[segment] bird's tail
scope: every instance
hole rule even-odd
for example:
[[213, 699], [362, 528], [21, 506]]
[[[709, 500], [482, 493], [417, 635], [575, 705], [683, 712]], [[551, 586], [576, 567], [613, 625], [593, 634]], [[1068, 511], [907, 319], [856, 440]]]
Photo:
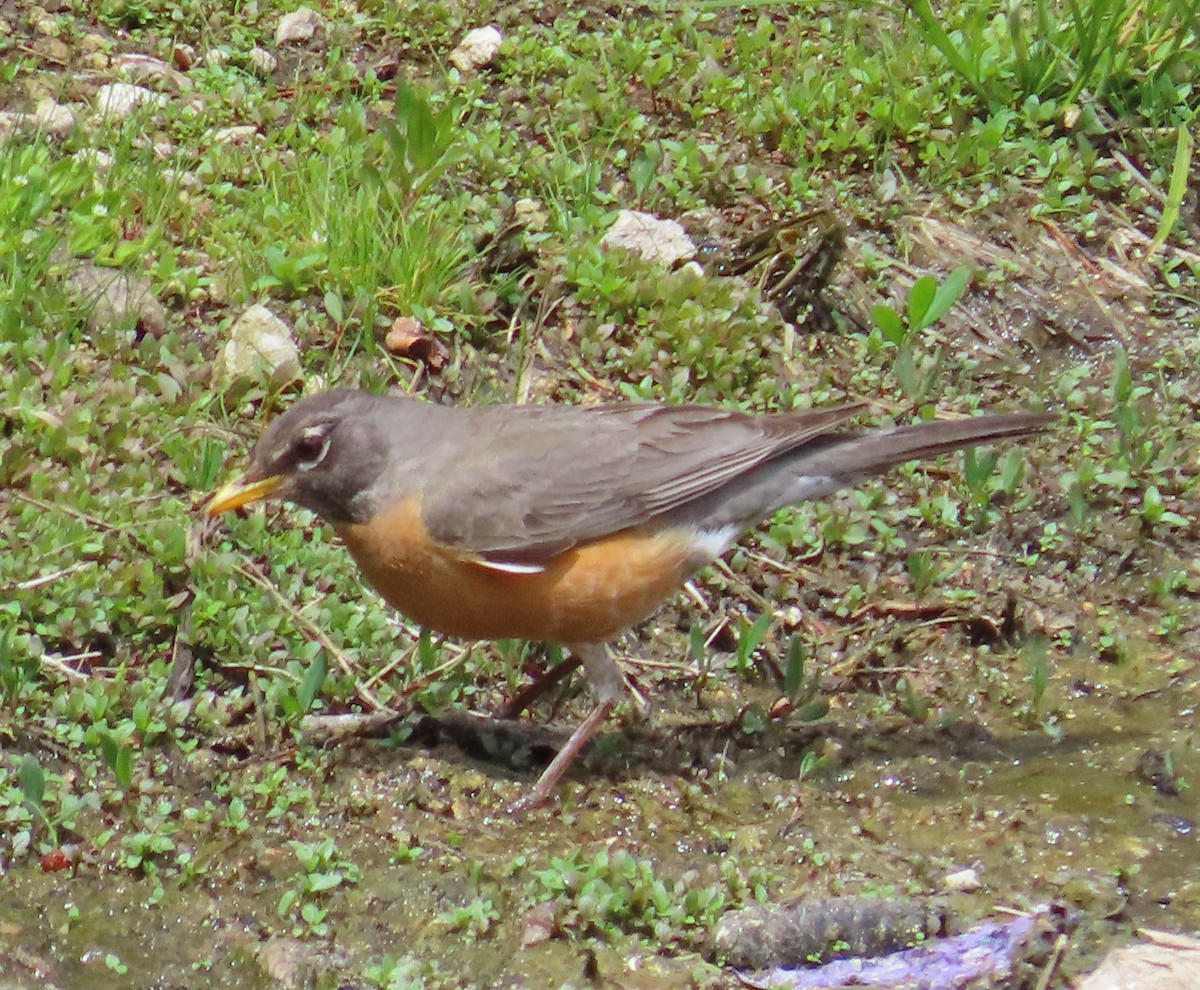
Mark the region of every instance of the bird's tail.
[[957, 420], [926, 421], [889, 429], [832, 432], [808, 439], [803, 445], [749, 471], [714, 492], [690, 502], [674, 513], [676, 519], [693, 527], [704, 536], [701, 556], [707, 559], [717, 553], [739, 533], [776, 510], [799, 501], [821, 498], [907, 461], [928, 458], [974, 444], [1035, 433], [1047, 429], [1057, 417], [1040, 413], [993, 414]]
[[838, 433], [826, 435], [821, 452], [813, 451], [813, 458], [833, 477], [851, 479], [878, 473], [906, 461], [932, 457], [967, 446], [1040, 432], [1048, 428], [1057, 418], [1054, 414], [1036, 413], [990, 414], [989, 415], [953, 420], [925, 421], [889, 429], [856, 433]]

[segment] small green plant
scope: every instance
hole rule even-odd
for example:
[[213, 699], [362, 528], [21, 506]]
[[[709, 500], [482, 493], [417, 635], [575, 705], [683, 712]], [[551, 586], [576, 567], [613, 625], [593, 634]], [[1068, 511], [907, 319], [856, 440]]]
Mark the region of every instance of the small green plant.
[[994, 448], [980, 448], [972, 446], [964, 452], [963, 480], [976, 505], [986, 504], [990, 496], [988, 484], [999, 462], [1000, 452]]
[[234, 833], [239, 834], [246, 832], [249, 828], [251, 823], [248, 817], [245, 802], [240, 796], [234, 795], [230, 799], [225, 816], [220, 822], [221, 826], [231, 829]]
[[813, 670], [810, 675], [807, 671], [807, 652], [803, 640], [799, 634], [793, 634], [789, 639], [784, 674], [783, 688], [791, 704], [794, 716], [804, 721], [813, 721], [824, 717], [828, 710], [828, 701], [819, 697], [820, 685], [820, 670]]
[[770, 717], [761, 705], [752, 703], [745, 706], [739, 714], [738, 723], [740, 731], [747, 736], [760, 736], [767, 731], [771, 723]]
[[580, 851], [566, 857], [553, 857], [549, 866], [536, 872], [526, 891], [538, 901], [551, 901], [560, 915], [556, 920], [560, 928], [582, 936], [591, 933], [636, 932], [667, 937], [677, 928], [704, 928], [714, 920], [724, 906], [725, 898], [720, 888], [667, 882], [656, 876], [651, 863], [621, 849], [600, 851], [589, 859]]
[[1039, 721], [1041, 708], [1048, 685], [1051, 671], [1051, 663], [1047, 639], [1043, 636], [1031, 636], [1022, 650], [1028, 672], [1030, 691], [1030, 716], [1035, 721]]
[[904, 395], [913, 402], [921, 402], [931, 393], [941, 364], [941, 349], [919, 358], [915, 345], [919, 334], [949, 312], [964, 292], [970, 279], [971, 269], [967, 266], [960, 266], [952, 271], [940, 284], [932, 274], [926, 274], [917, 279], [909, 290], [904, 315], [890, 304], [878, 304], [872, 308], [872, 318], [883, 343], [895, 348], [893, 372]]
[[1142, 519], [1147, 527], [1152, 528], [1161, 526], [1182, 528], [1188, 526], [1188, 520], [1178, 513], [1168, 509], [1158, 488], [1150, 484], [1143, 493], [1139, 511]]
[[454, 931], [462, 932], [477, 937], [485, 935], [502, 916], [491, 900], [482, 897], [474, 899], [466, 904], [439, 915], [439, 919], [446, 924]]
[[25, 650], [17, 651], [17, 632], [13, 625], [6, 623], [0, 629], [0, 700], [12, 710], [16, 709], [22, 699], [36, 684], [38, 672], [38, 665], [32, 656]]
[[1175, 155], [1166, 199], [1154, 237], [1150, 245], [1147, 249], [1146, 258], [1150, 258], [1160, 251], [1178, 222], [1183, 201], [1188, 189], [1194, 150], [1194, 140], [1188, 127], [1178, 126]]
[[403, 864], [418, 861], [426, 855], [427, 850], [418, 843], [410, 833], [406, 832], [398, 837], [390, 856], [390, 861], [395, 864]]
[[356, 884], [361, 878], [361, 870], [356, 864], [339, 858], [334, 840], [327, 838], [310, 844], [295, 839], [289, 843], [301, 867], [301, 872], [293, 880], [293, 885], [282, 895], [276, 911], [281, 918], [298, 915], [303, 928], [317, 935], [326, 935], [330, 929], [326, 920], [328, 913], [327, 901], [329, 894], [345, 886]]
[[365, 972], [366, 979], [381, 990], [425, 990], [430, 986], [441, 987], [445, 982], [439, 978], [439, 967], [435, 961], [417, 958], [409, 954], [397, 959], [386, 957], [377, 965], [368, 967]]
[[903, 711], [914, 721], [923, 722], [928, 718], [929, 710], [929, 702], [918, 695], [909, 678], [905, 677], [900, 679], [897, 686], [900, 694], [900, 705]]
[[[817, 846], [816, 840], [811, 835], [806, 835], [800, 845], [800, 853], [799, 862], [804, 863], [809, 863], [818, 868], [822, 868], [830, 862], [831, 854], [821, 850]], [[755, 900], [763, 901], [767, 900], [765, 883], [755, 890]]]
[[309, 664], [301, 680], [294, 690], [287, 691], [280, 697], [280, 705], [287, 720], [294, 724], [310, 712], [319, 695], [328, 673], [328, 664], [323, 653], [318, 653]]
[[1172, 570], [1151, 575], [1148, 586], [1150, 593], [1160, 604], [1167, 604], [1174, 598], [1179, 591], [1188, 588], [1188, 578], [1185, 571], [1177, 570]]
[[1196, 37], [1199, 14], [1187, 0], [1091, 0], [1031, 0], [994, 12], [984, 4], [946, 8], [948, 25], [929, 0], [908, 0], [907, 6], [922, 38], [942, 55], [960, 80], [977, 96], [982, 112], [1041, 104], [1069, 106], [1095, 101], [1119, 116], [1131, 112], [1143, 114], [1154, 123], [1168, 123], [1190, 96], [1189, 87], [1179, 85], [1179, 73], [1195, 76], [1195, 55], [1188, 43]]
[[1126, 351], [1121, 347], [1114, 352], [1111, 392], [1119, 440], [1119, 448], [1126, 476], [1131, 479], [1139, 478], [1156, 459], [1160, 448], [1151, 435], [1151, 425], [1143, 414], [1143, 404], [1151, 394], [1151, 388], [1142, 384], [1135, 384]]
[[1100, 472], [1094, 458], [1085, 456], [1078, 461], [1074, 470], [1068, 471], [1062, 475], [1061, 484], [1067, 490], [1068, 510], [1072, 524], [1077, 528], [1085, 526], [1089, 517], [1089, 493], [1094, 490]]
[[630, 178], [639, 206], [643, 206], [648, 191], [655, 180], [663, 157], [663, 149], [660, 142], [648, 142], [635, 156], [629, 168]]
[[763, 641], [770, 628], [772, 617], [770, 613], [761, 613], [750, 623], [743, 618], [739, 618], [737, 640], [734, 655], [734, 670], [743, 675], [749, 674], [754, 668], [753, 655]]
[[31, 815], [42, 822], [49, 834], [51, 845], [58, 846], [57, 831], [45, 809], [45, 794], [46, 780], [44, 771], [36, 757], [31, 754], [25, 754], [18, 765], [18, 784], [21, 794], [22, 802]]
[[114, 733], [105, 731], [100, 734], [98, 742], [101, 754], [106, 764], [112, 772], [121, 791], [128, 791], [132, 783], [133, 757], [132, 747], [126, 742], [118, 738]]
[[311, 288], [312, 276], [325, 269], [328, 263], [327, 253], [320, 250], [312, 250], [304, 253], [290, 252], [284, 247], [271, 243], [262, 249], [269, 273], [261, 277], [252, 284], [252, 291], [262, 292], [277, 288], [283, 289], [286, 295], [302, 295]]
[[912, 581], [914, 592], [918, 597], [922, 597], [940, 578], [940, 574], [936, 566], [933, 555], [926, 550], [909, 554], [906, 558], [906, 569]]
[[707, 685], [710, 674], [711, 662], [711, 654], [706, 638], [703, 626], [698, 623], [694, 623], [689, 627], [688, 637], [689, 641], [688, 655], [698, 672], [693, 684], [693, 688], [698, 699]]
[[828, 763], [830, 759], [829, 755], [821, 755], [807, 748], [803, 753], [797, 771], [797, 781], [801, 782], [811, 778], [820, 772]]
[[401, 215], [412, 208], [448, 171], [463, 153], [456, 135], [461, 124], [453, 107], [447, 106], [435, 111], [427, 94], [409, 85], [399, 85], [394, 96], [392, 119], [383, 118], [375, 125], [384, 142], [371, 162], [364, 167], [363, 177], [380, 188]]
[[962, 484], [966, 490], [976, 526], [982, 528], [995, 517], [990, 507], [999, 496], [1011, 500], [1019, 489], [1025, 475], [1025, 459], [1022, 451], [1014, 448], [1002, 453], [996, 448], [968, 447], [963, 454]]
[[119, 862], [123, 868], [140, 872], [157, 881], [159, 869], [158, 864], [164, 858], [175, 852], [176, 844], [174, 837], [178, 831], [179, 825], [172, 815], [170, 807], [155, 807], [139, 802], [137, 821], [139, 828], [121, 836]]

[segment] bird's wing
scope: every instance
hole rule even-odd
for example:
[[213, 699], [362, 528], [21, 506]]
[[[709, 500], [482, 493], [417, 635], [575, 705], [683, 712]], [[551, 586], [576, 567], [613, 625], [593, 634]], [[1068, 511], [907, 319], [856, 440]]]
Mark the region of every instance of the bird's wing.
[[480, 407], [469, 411], [466, 443], [455, 443], [454, 462], [442, 460], [421, 483], [423, 521], [434, 538], [500, 566], [534, 566], [572, 547], [646, 522], [708, 495], [736, 478], [834, 428], [861, 409], [854, 406], [756, 416], [736, 411], [696, 406], [617, 404], [592, 407]]

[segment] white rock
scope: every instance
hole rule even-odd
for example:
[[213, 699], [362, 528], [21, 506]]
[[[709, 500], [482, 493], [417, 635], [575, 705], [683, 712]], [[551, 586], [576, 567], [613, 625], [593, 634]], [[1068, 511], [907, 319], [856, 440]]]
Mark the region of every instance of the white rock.
[[123, 270], [102, 267], [83, 262], [76, 265], [66, 278], [66, 287], [70, 295], [87, 310], [87, 325], [94, 334], [135, 327], [141, 334], [159, 337], [166, 331], [166, 314], [155, 296], [149, 279]]
[[0, 137], [6, 137], [17, 134], [25, 135], [36, 131], [38, 127], [36, 118], [33, 114], [19, 111], [0, 111]]
[[321, 18], [315, 11], [307, 7], [302, 7], [282, 17], [277, 27], [275, 41], [277, 46], [294, 42], [304, 42], [310, 40], [321, 25]]
[[137, 83], [159, 83], [167, 86], [176, 91], [191, 89], [193, 84], [189, 78], [162, 60], [143, 54], [126, 53], [117, 56], [115, 63], [116, 68], [127, 77]]
[[215, 144], [244, 145], [256, 139], [260, 135], [256, 125], [235, 125], [215, 130], [208, 135], [208, 143]]
[[300, 354], [290, 326], [263, 305], [257, 304], [247, 309], [232, 325], [229, 338], [222, 352], [221, 372], [227, 379], [246, 378], [257, 380], [267, 378], [281, 384], [295, 379], [300, 372]]
[[943, 879], [943, 886], [945, 890], [967, 893], [978, 891], [983, 885], [977, 871], [973, 868], [965, 868], [946, 875]]
[[520, 198], [513, 205], [513, 215], [515, 220], [523, 226], [526, 230], [539, 233], [545, 230], [549, 222], [549, 218], [544, 206], [540, 201], [532, 198]]
[[164, 168], [161, 173], [165, 182], [177, 184], [181, 190], [197, 191], [203, 188], [203, 184], [197, 175], [193, 172], [171, 168]]
[[263, 76], [269, 76], [275, 71], [278, 65], [278, 60], [271, 52], [257, 45], [248, 52], [247, 58], [255, 72]]
[[49, 99], [42, 99], [33, 113], [17, 111], [0, 111], [0, 135], [15, 133], [27, 134], [37, 132], [56, 138], [64, 137], [73, 129], [75, 122], [74, 115], [70, 109]]
[[102, 117], [111, 116], [121, 119], [125, 118], [136, 109], [144, 105], [160, 105], [165, 101], [165, 97], [141, 86], [122, 82], [117, 82], [104, 85], [99, 88], [96, 95], [96, 115]]
[[55, 137], [64, 137], [72, 131], [75, 125], [75, 116], [70, 108], [51, 99], [45, 98], [38, 102], [33, 115], [38, 127], [47, 133]]
[[697, 249], [680, 224], [673, 220], [663, 220], [649, 214], [631, 210], [621, 210], [616, 220], [601, 240], [602, 246], [623, 248], [638, 254], [646, 261], [657, 261], [668, 267], [683, 259], [690, 259]]
[[449, 57], [449, 61], [462, 72], [472, 72], [489, 65], [496, 59], [503, 40], [501, 33], [494, 25], [488, 25], [468, 32]]
[[36, 32], [47, 37], [57, 37], [61, 29], [57, 20], [45, 10], [35, 7], [29, 16], [32, 25]]
[[113, 165], [114, 159], [111, 154], [101, 149], [85, 148], [76, 152], [72, 157], [82, 164], [90, 166], [97, 174], [102, 173]]

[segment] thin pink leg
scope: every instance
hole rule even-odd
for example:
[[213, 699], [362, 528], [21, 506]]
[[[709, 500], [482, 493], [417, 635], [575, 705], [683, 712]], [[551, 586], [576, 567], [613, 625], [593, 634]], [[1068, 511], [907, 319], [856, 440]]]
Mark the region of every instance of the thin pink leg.
[[547, 767], [531, 791], [512, 806], [511, 811], [519, 815], [543, 804], [552, 796], [562, 775], [607, 719], [615, 704], [611, 701], [602, 701], [575, 730], [553, 760]]
[[596, 733], [626, 692], [624, 677], [618, 665], [610, 658], [603, 644], [572, 644], [569, 648], [572, 655], [583, 665], [592, 689], [598, 699], [598, 705], [575, 730], [566, 743], [543, 773], [532, 790], [510, 809], [517, 814], [522, 814], [543, 803], [550, 797], [562, 775]]

